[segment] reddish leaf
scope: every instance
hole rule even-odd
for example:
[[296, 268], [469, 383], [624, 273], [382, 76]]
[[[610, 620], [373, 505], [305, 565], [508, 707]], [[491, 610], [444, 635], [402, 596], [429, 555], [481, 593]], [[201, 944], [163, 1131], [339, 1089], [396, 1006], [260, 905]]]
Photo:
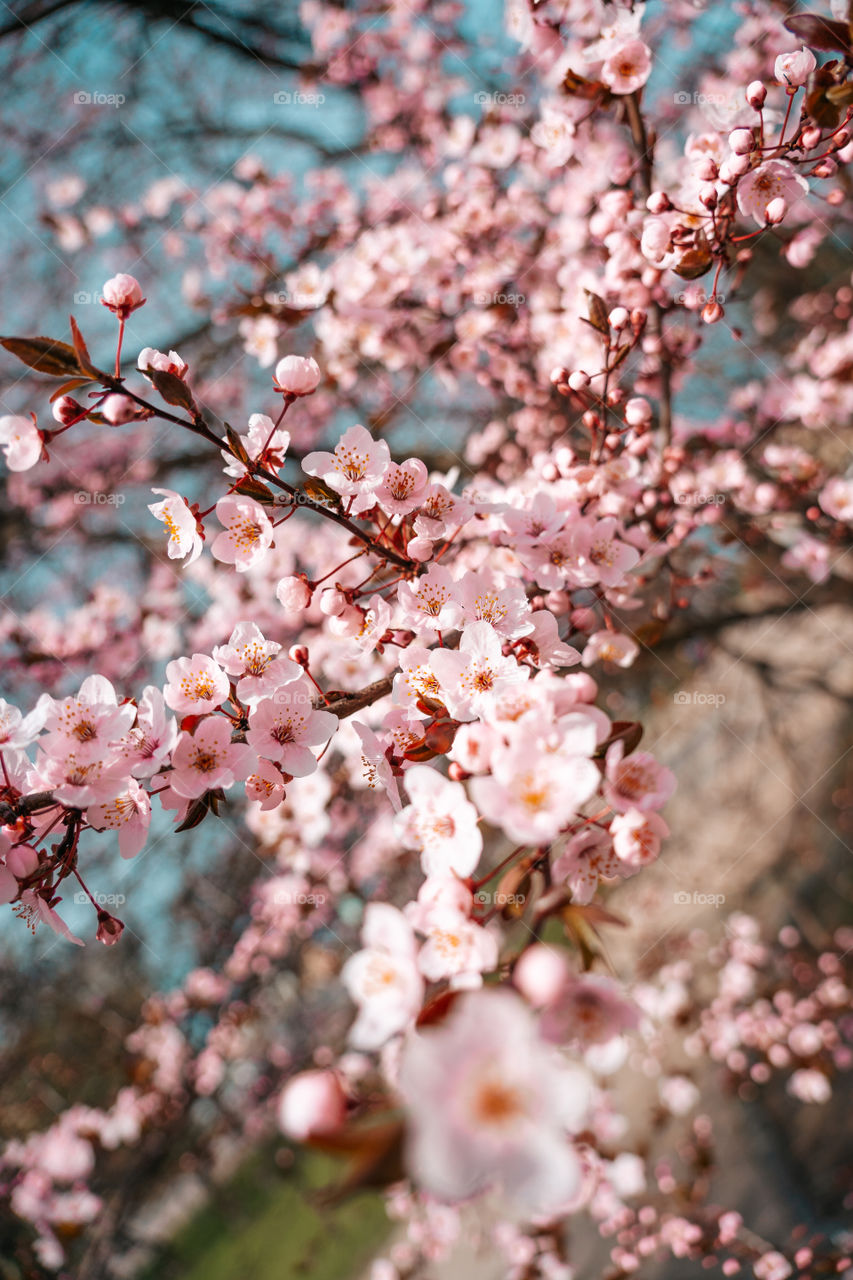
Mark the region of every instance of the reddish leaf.
[[784, 27], [812, 48], [825, 51], [840, 51], [849, 54], [851, 46], [850, 24], [825, 18], [818, 14], [808, 13], [791, 16], [785, 21]]
[[83, 373], [74, 348], [67, 343], [42, 336], [27, 338], [14, 337], [0, 338], [0, 344], [30, 368], [51, 376], [65, 378], [78, 376]]

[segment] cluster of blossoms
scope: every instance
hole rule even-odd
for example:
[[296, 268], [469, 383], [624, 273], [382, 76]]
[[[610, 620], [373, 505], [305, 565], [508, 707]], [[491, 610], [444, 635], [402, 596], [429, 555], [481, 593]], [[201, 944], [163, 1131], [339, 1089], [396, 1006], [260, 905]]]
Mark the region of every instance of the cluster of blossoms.
[[[277, 1124], [296, 1141], [403, 1147], [406, 1178], [390, 1191], [391, 1216], [410, 1220], [410, 1238], [377, 1271], [377, 1280], [405, 1278], [461, 1237], [470, 1200], [502, 1215], [498, 1237], [511, 1276], [570, 1280], [559, 1224], [584, 1207], [626, 1273], [660, 1249], [691, 1260], [724, 1248], [726, 1275], [748, 1262], [760, 1280], [784, 1280], [792, 1265], [772, 1247], [758, 1250], [732, 1213], [704, 1219], [635, 1203], [651, 1181], [643, 1159], [628, 1146], [608, 1081], [634, 1051], [649, 1063], [688, 1003], [682, 968], [627, 986], [585, 969], [603, 895], [659, 858], [675, 776], [640, 744], [640, 725], [612, 719], [598, 685], [628, 666], [713, 578], [726, 539], [780, 548], [779, 571], [820, 583], [844, 571], [853, 513], [853, 480], [816, 444], [768, 437], [787, 422], [812, 430], [849, 415], [851, 285], [800, 298], [801, 319], [815, 323], [791, 356], [792, 385], [749, 381], [708, 425], [674, 404], [709, 324], [719, 324], [769, 241], [795, 269], [812, 262], [826, 232], [813, 207], [844, 213], [843, 166], [853, 157], [846, 59], [820, 65], [783, 30], [770, 4], [735, 34], [720, 112], [656, 157], [641, 92], [654, 66], [654, 20], [637, 5], [598, 6], [574, 0], [508, 6], [522, 75], [536, 67], [544, 88], [522, 124], [499, 106], [479, 118], [445, 108], [457, 83], [435, 69], [456, 45], [439, 13], [436, 32], [393, 3], [384, 19], [311, 1], [302, 10], [332, 83], [363, 88], [371, 143], [394, 153], [410, 145], [421, 168], [366, 185], [362, 199], [330, 168], [310, 174], [301, 219], [294, 216], [288, 181], [249, 159], [199, 207], [176, 186], [148, 193], [152, 219], [187, 199], [187, 227], [217, 270], [280, 235], [286, 247], [279, 289], [265, 276], [239, 313], [244, 348], [272, 373], [271, 408], [236, 430], [213, 418], [206, 388], [176, 351], [140, 350], [133, 385], [120, 360], [146, 298], [138, 280], [119, 274], [101, 292], [119, 327], [114, 373], [97, 369], [75, 322], [70, 343], [11, 338], [5, 346], [35, 370], [59, 378], [50, 429], [32, 415], [0, 418], [12, 497], [34, 511], [41, 477], [51, 522], [69, 521], [61, 469], [99, 491], [132, 460], [149, 421], [163, 421], [205, 443], [218, 466], [207, 507], [135, 460], [133, 478], [150, 489], [146, 532], [158, 563], [138, 603], [103, 592], [64, 626], [42, 612], [7, 625], [1, 639], [52, 688], [26, 709], [0, 703], [0, 898], [33, 927], [42, 922], [77, 944], [57, 909], [72, 881], [91, 899], [101, 943], [117, 943], [123, 926], [87, 885], [88, 832], [112, 832], [123, 858], [145, 849], [157, 800], [178, 831], [215, 819], [226, 799], [244, 801], [247, 826], [268, 866], [220, 974], [196, 969], [175, 992], [151, 1000], [128, 1044], [149, 1078], [101, 1111], [73, 1106], [48, 1132], [6, 1146], [0, 1166], [14, 1213], [34, 1225], [43, 1265], [63, 1266], [62, 1236], [96, 1218], [95, 1150], [124, 1144], [196, 1098], [228, 1097], [251, 1139]], [[684, 1044], [688, 1065], [659, 1072], [658, 1103], [668, 1115], [687, 1115], [699, 1100], [688, 1061], [706, 1052], [755, 1084], [797, 1062], [787, 1088], [800, 1101], [825, 1101], [830, 1070], [848, 1066], [840, 956], [821, 957], [814, 993], [754, 990], [765, 954], [741, 919], [730, 955], [719, 952], [720, 989]], [[355, 1007], [346, 1050], [294, 1054], [263, 1000], [284, 962], [326, 927], [350, 949], [337, 985]], [[455, 456], [393, 458], [385, 428], [426, 372], [479, 422]], [[310, 320], [314, 355], [279, 355], [286, 326]], [[69, 695], [51, 658], [102, 666]], [[92, 428], [108, 441], [93, 470], [68, 447]], [[177, 571], [207, 602], [188, 622], [178, 604]], [[201, 1007], [211, 1023], [202, 1049], [193, 1048], [189, 1023]], [[167, 662], [164, 681], [136, 679], [147, 655]], [[664, 1162], [653, 1174], [660, 1198], [680, 1191]], [[666, 19], [687, 26], [698, 6], [673, 0]], [[703, 1117], [694, 1122], [696, 1148], [708, 1147]], [[329, 436], [329, 419], [364, 421]], [[363, 369], [384, 375], [365, 391]]]

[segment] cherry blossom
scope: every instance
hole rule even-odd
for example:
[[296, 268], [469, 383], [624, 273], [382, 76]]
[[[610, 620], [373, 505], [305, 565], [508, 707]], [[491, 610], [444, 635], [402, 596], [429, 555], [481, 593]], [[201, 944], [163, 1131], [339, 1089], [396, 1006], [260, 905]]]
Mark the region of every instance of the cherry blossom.
[[208, 655], [197, 653], [190, 658], [182, 657], [168, 664], [166, 670], [166, 684], [163, 694], [166, 705], [178, 713], [203, 714], [217, 709], [229, 695], [229, 682], [224, 672], [217, 662]]
[[194, 563], [202, 553], [203, 541], [196, 518], [183, 498], [172, 490], [164, 489], [152, 489], [153, 493], [162, 495], [164, 500], [160, 503], [150, 504], [148, 508], [154, 516], [165, 524], [169, 533], [167, 552], [170, 559], [185, 559], [188, 565]]
[[266, 640], [257, 625], [249, 621], [237, 623], [227, 644], [214, 647], [213, 658], [226, 673], [237, 678], [237, 696], [244, 703], [251, 705], [272, 694], [282, 686], [300, 677], [301, 669], [298, 664], [281, 655], [282, 646], [276, 642]]
[[273, 528], [263, 508], [251, 498], [233, 496], [220, 499], [216, 505], [216, 516], [224, 528], [211, 543], [211, 553], [215, 559], [227, 564], [233, 564], [237, 572], [245, 572], [263, 559], [273, 540]]
[[477, 811], [467, 798], [465, 788], [459, 783], [447, 780], [428, 766], [415, 765], [406, 772], [405, 785], [411, 804], [400, 811], [395, 824], [403, 841], [410, 847], [420, 851], [422, 868], [426, 876], [442, 876], [452, 872], [459, 876], [470, 875], [477, 866], [482, 848], [482, 837], [477, 827], [478, 817]]
[[255, 763], [255, 755], [250, 746], [233, 742], [230, 727], [225, 720], [213, 718], [203, 719], [192, 733], [186, 731], [181, 734], [172, 755], [172, 771], [169, 777], [171, 788], [180, 797], [191, 799], [217, 787], [229, 788], [238, 780], [245, 780]]
[[341, 977], [350, 995], [358, 1006], [358, 1016], [350, 1031], [349, 1039], [355, 1048], [376, 1049], [409, 1025], [420, 1007], [423, 993], [423, 981], [416, 964], [416, 943], [413, 930], [403, 914], [390, 905], [373, 902], [366, 908], [361, 937], [364, 949], [349, 957], [342, 970]]
[[796, 205], [809, 190], [809, 185], [789, 161], [775, 158], [767, 160], [752, 170], [737, 184], [737, 206], [745, 216], [749, 216], [762, 225], [768, 221], [768, 207], [773, 201], [782, 200], [785, 208], [789, 210]]
[[351, 501], [351, 509], [356, 512], [365, 509], [375, 501], [374, 492], [382, 480], [389, 463], [389, 450], [386, 441], [375, 441], [363, 426], [357, 424], [346, 431], [332, 453], [324, 452], [309, 453], [303, 460], [302, 466], [306, 474], [316, 476], [337, 493]]
[[36, 465], [42, 455], [43, 447], [42, 435], [37, 428], [34, 417], [27, 418], [20, 415], [0, 415], [0, 445], [3, 449], [7, 467], [12, 471], [26, 471]]
[[316, 757], [310, 748], [323, 745], [337, 730], [337, 718], [331, 713], [313, 708], [311, 687], [307, 679], [301, 677], [289, 681], [270, 696], [263, 697], [255, 703], [250, 715], [246, 741], [259, 754], [278, 764], [283, 771], [297, 777], [302, 777], [314, 771], [317, 765]]

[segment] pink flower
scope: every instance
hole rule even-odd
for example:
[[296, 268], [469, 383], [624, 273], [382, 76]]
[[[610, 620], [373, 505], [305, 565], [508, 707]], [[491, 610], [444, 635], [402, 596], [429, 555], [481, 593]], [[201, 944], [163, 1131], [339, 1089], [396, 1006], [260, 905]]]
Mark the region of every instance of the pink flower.
[[350, 1042], [358, 1049], [376, 1049], [411, 1024], [421, 1007], [424, 985], [416, 963], [417, 950], [412, 927], [400, 911], [385, 903], [372, 902], [366, 907], [362, 932], [363, 949], [348, 958], [341, 972], [342, 982], [360, 1010], [350, 1033]]
[[648, 865], [656, 860], [659, 854], [662, 840], [669, 835], [669, 829], [661, 817], [655, 813], [644, 813], [639, 810], [630, 809], [614, 818], [610, 828], [614, 851], [620, 860], [629, 866], [637, 868]]
[[639, 810], [645, 813], [662, 807], [673, 794], [676, 784], [675, 778], [671, 771], [658, 763], [652, 755], [646, 752], [635, 752], [624, 758], [624, 743], [616, 742], [608, 749], [606, 761], [606, 777], [604, 791], [607, 802], [618, 812], [624, 814], [632, 810]]
[[262, 506], [250, 498], [237, 495], [222, 497], [216, 504], [216, 516], [225, 529], [216, 536], [211, 546], [211, 553], [215, 559], [228, 564], [233, 564], [238, 572], [245, 572], [263, 559], [273, 540], [273, 527]]
[[[151, 416], [151, 411], [146, 409], [139, 405], [128, 396], [117, 392], [106, 397], [100, 405], [100, 412], [108, 424], [112, 426], [119, 426], [135, 420]], [[161, 490], [154, 490], [154, 492], [168, 492]]]
[[282, 646], [276, 642], [266, 640], [260, 630], [254, 623], [243, 621], [236, 625], [227, 644], [215, 647], [212, 654], [215, 660], [231, 677], [238, 677], [236, 689], [238, 697], [243, 704], [252, 705], [264, 697], [271, 695], [282, 686], [300, 677], [302, 669], [298, 664], [281, 655]]
[[429, 765], [415, 765], [405, 773], [405, 787], [412, 803], [397, 815], [395, 827], [404, 843], [409, 847], [420, 851], [422, 868], [427, 877], [454, 874], [463, 877], [470, 875], [476, 867], [482, 850], [482, 837], [478, 828], [478, 810], [468, 801], [463, 784], [449, 781]]
[[586, 1076], [555, 1054], [538, 1036], [534, 1016], [517, 994], [505, 989], [486, 989], [462, 995], [440, 1025], [409, 1034], [404, 1044], [398, 1083], [409, 1113], [410, 1139], [407, 1162], [414, 1181], [439, 1200], [455, 1202], [495, 1188], [515, 1211], [527, 1218], [552, 1214], [577, 1195], [581, 1179], [580, 1164], [567, 1136], [567, 1129], [580, 1127], [589, 1104], [589, 1087]]
[[[282, 428], [276, 429], [273, 421], [269, 416], [262, 414], [252, 414], [249, 419], [247, 433], [239, 436], [249, 458], [256, 462], [263, 454], [270, 469], [279, 471], [284, 462], [285, 455], [290, 444], [290, 433]], [[222, 450], [222, 455], [226, 462], [224, 473], [229, 476], [240, 478], [248, 473], [247, 466], [229, 452]]]
[[5, 415], [0, 418], [0, 445], [3, 449], [6, 462], [9, 470], [18, 472], [28, 470], [36, 464], [42, 455], [43, 439], [36, 425], [35, 418], [16, 415]]
[[132, 858], [141, 850], [146, 841], [150, 822], [151, 809], [149, 796], [135, 779], [130, 779], [125, 790], [106, 804], [92, 805], [87, 810], [87, 820], [96, 831], [113, 830], [118, 831], [119, 853], [124, 858]]
[[600, 583], [607, 587], [615, 587], [623, 581], [626, 574], [639, 562], [640, 554], [635, 547], [620, 540], [617, 535], [620, 530], [619, 522], [612, 516], [595, 522], [585, 521], [574, 529], [572, 536], [573, 551], [576, 564], [575, 577], [580, 585], [591, 586]]
[[581, 660], [583, 665], [587, 667], [600, 660], [611, 662], [621, 667], [631, 666], [640, 651], [638, 643], [624, 633], [602, 630], [590, 635], [584, 648]]
[[163, 691], [166, 704], [180, 714], [202, 714], [216, 710], [229, 696], [229, 681], [219, 665], [208, 655], [196, 653], [190, 658], [183, 657], [169, 663], [166, 668], [167, 684]]
[[600, 777], [598, 769], [592, 761], [582, 756], [543, 751], [541, 743], [532, 736], [528, 739], [520, 738], [509, 748], [497, 754], [492, 760], [492, 777], [476, 777], [471, 782], [471, 794], [482, 815], [490, 822], [503, 829], [508, 838], [519, 843], [545, 844], [554, 839], [578, 810], [597, 790]]
[[426, 939], [418, 954], [418, 968], [430, 982], [448, 978], [454, 988], [480, 985], [482, 973], [494, 970], [498, 960], [498, 942], [495, 934], [471, 919], [472, 897], [469, 889], [454, 877], [436, 877], [426, 880], [419, 891], [417, 903], [407, 904], [406, 917]]
[[373, 492], [379, 506], [388, 516], [400, 516], [408, 514], [419, 507], [425, 494], [428, 481], [427, 467], [418, 458], [411, 458], [400, 464], [390, 462], [381, 483]]
[[472, 149], [470, 155], [472, 163], [496, 169], [503, 169], [514, 163], [518, 155], [521, 144], [521, 134], [513, 124], [499, 124], [501, 125], [484, 126], [480, 131], [476, 145]]
[[360, 740], [362, 748], [361, 760], [369, 788], [376, 790], [381, 790], [389, 799], [395, 811], [400, 811], [401, 805], [398, 783], [387, 757], [385, 747], [371, 728], [357, 722], [353, 727]]
[[16, 913], [25, 920], [33, 932], [39, 923], [45, 923], [57, 934], [76, 945], [83, 946], [83, 941], [71, 932], [66, 924], [43, 896], [31, 889], [27, 889], [22, 892], [19, 902], [16, 906]]
[[603, 1044], [638, 1025], [639, 1015], [637, 1008], [625, 998], [616, 982], [602, 975], [586, 975], [576, 979], [565, 986], [555, 1002], [546, 1009], [541, 1022], [542, 1033], [545, 1038], [559, 1044], [578, 1042], [584, 1047], [596, 1044]]
[[566, 112], [552, 105], [545, 103], [542, 108], [540, 120], [534, 125], [530, 135], [534, 144], [546, 152], [546, 162], [551, 168], [562, 167], [574, 155], [576, 127], [574, 122]]
[[170, 351], [167, 355], [153, 348], [146, 347], [139, 354], [137, 366], [144, 375], [150, 370], [169, 373], [179, 378], [183, 379], [188, 370], [188, 366], [174, 350]]
[[337, 493], [354, 500], [352, 509], [357, 512], [368, 509], [374, 502], [374, 492], [381, 482], [391, 459], [386, 441], [375, 441], [363, 426], [355, 425], [346, 431], [332, 453], [318, 452], [308, 454], [303, 460], [302, 466], [306, 474], [316, 476]]
[[47, 754], [40, 749], [33, 776], [46, 788], [53, 791], [55, 799], [64, 804], [81, 809], [111, 800], [127, 786], [126, 765], [107, 754], [103, 759], [89, 759], [82, 763], [73, 750], [63, 755]]
[[588, 827], [580, 831], [571, 838], [562, 854], [554, 863], [552, 873], [555, 881], [564, 880], [571, 891], [573, 900], [582, 906], [593, 900], [601, 878], [608, 879], [618, 878], [620, 871], [619, 860], [606, 833], [597, 827]]
[[200, 721], [193, 734], [182, 732], [172, 756], [173, 769], [169, 776], [171, 787], [176, 795], [190, 799], [201, 796], [204, 792], [220, 787], [227, 789], [248, 776], [255, 763], [255, 756], [249, 745], [231, 742], [231, 724], [224, 719], [211, 717]]
[[500, 636], [512, 639], [528, 634], [532, 630], [533, 624], [530, 608], [524, 588], [518, 582], [499, 587], [495, 575], [487, 572], [470, 571], [465, 573], [457, 587], [464, 620], [468, 622], [487, 622]]
[[44, 704], [44, 725], [47, 735], [40, 743], [49, 755], [62, 756], [73, 752], [77, 761], [81, 763], [112, 758], [110, 747], [114, 741], [128, 731], [137, 716], [135, 710], [130, 703], [119, 706], [114, 688], [104, 676], [89, 676], [82, 684], [77, 696], [58, 700], [47, 698]]
[[201, 554], [203, 547], [203, 540], [199, 531], [197, 519], [184, 499], [174, 491], [166, 489], [152, 489], [153, 494], [163, 495], [164, 501], [149, 505], [148, 509], [155, 517], [166, 525], [169, 535], [167, 550], [170, 559], [189, 557], [186, 564], [192, 564]]
[[830, 479], [823, 488], [818, 496], [819, 505], [828, 515], [837, 520], [849, 523], [853, 522], [853, 480], [835, 476]]
[[568, 983], [570, 971], [566, 948], [539, 943], [535, 943], [525, 949], [512, 970], [512, 982], [533, 1007], [542, 1008], [553, 1003]]
[[742, 214], [752, 217], [760, 226], [767, 223], [767, 207], [774, 200], [783, 199], [788, 210], [795, 206], [809, 189], [807, 182], [789, 161], [778, 159], [770, 159], [751, 170], [739, 181], [737, 188], [737, 203]]
[[337, 730], [339, 720], [333, 713], [313, 709], [313, 690], [305, 676], [291, 681], [272, 695], [257, 702], [251, 711], [247, 736], [247, 742], [258, 754], [278, 764], [284, 772], [296, 777], [306, 776], [316, 769], [318, 761], [309, 747], [322, 745], [330, 739]]
[[652, 64], [651, 52], [648, 46], [640, 39], [631, 39], [622, 44], [605, 59], [600, 72], [600, 78], [610, 89], [612, 93], [621, 95], [633, 93], [644, 85], [650, 76]]
[[141, 288], [137, 280], [128, 274], [118, 274], [105, 282], [102, 289], [101, 302], [121, 320], [126, 320], [131, 313], [143, 305], [146, 300], [143, 296]]
[[311, 1070], [297, 1074], [287, 1082], [278, 1102], [278, 1122], [281, 1129], [286, 1135], [298, 1141], [304, 1141], [312, 1135], [332, 1132], [341, 1127], [346, 1117], [346, 1098], [337, 1075], [333, 1071]]
[[774, 74], [777, 81], [787, 87], [795, 89], [803, 85], [817, 65], [815, 56], [809, 49], [804, 46], [800, 50], [778, 55], [774, 65]]
[[291, 396], [300, 397], [312, 394], [320, 383], [321, 371], [316, 361], [311, 357], [289, 355], [280, 360], [276, 365], [273, 383], [276, 390]]
[[501, 640], [497, 632], [487, 621], [472, 623], [465, 627], [458, 650], [440, 649], [433, 653], [430, 665], [438, 678], [442, 689], [441, 699], [454, 719], [470, 721], [487, 714], [495, 699], [514, 685], [527, 681], [530, 669], [519, 665], [513, 657], [503, 657]]
[[551, 612], [546, 610], [537, 610], [529, 615], [532, 628], [531, 632], [525, 636], [525, 647], [529, 652], [532, 660], [539, 668], [575, 665], [581, 661], [581, 655], [577, 649], [560, 640], [557, 620]]
[[122, 754], [131, 774], [138, 778], [148, 777], [156, 773], [167, 762], [177, 739], [177, 724], [172, 716], [167, 715], [163, 695], [156, 687], [147, 685], [139, 701], [135, 726], [115, 744]]
[[432, 565], [426, 574], [418, 578], [412, 583], [404, 581], [399, 584], [397, 591], [397, 599], [400, 607], [402, 624], [417, 630], [425, 628], [437, 631], [451, 630], [457, 625], [461, 612], [456, 585], [448, 570], [439, 565]]
[[783, 1255], [777, 1251], [769, 1251], [761, 1256], [755, 1263], [753, 1269], [756, 1280], [787, 1280], [793, 1273], [792, 1267]]
[[258, 763], [256, 771], [250, 774], [246, 780], [246, 791], [247, 799], [258, 803], [262, 811], [269, 811], [278, 807], [283, 801], [285, 794], [285, 785], [281, 772], [269, 760], [261, 759]]

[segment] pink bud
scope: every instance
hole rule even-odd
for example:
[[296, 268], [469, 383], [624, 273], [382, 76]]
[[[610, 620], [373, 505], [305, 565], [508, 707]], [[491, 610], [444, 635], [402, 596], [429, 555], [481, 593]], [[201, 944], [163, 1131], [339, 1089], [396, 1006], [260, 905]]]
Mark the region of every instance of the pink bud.
[[791, 91], [803, 85], [816, 66], [816, 59], [813, 53], [804, 46], [800, 50], [785, 54], [781, 54], [775, 59], [774, 72], [776, 80]]
[[822, 137], [822, 132], [819, 127], [813, 126], [807, 128], [803, 131], [801, 139], [802, 145], [805, 150], [811, 150], [818, 146]]
[[276, 588], [276, 597], [284, 608], [298, 613], [306, 608], [311, 604], [312, 594], [305, 578], [300, 576], [289, 576], [281, 579]]
[[660, 214], [668, 211], [671, 207], [671, 203], [669, 198], [665, 192], [659, 191], [655, 191], [646, 199], [646, 206], [651, 213], [656, 214]]
[[347, 605], [339, 614], [329, 617], [327, 626], [330, 633], [336, 636], [345, 637], [353, 637], [359, 634], [364, 624], [364, 611], [355, 606]]
[[700, 186], [699, 197], [700, 201], [704, 207], [711, 209], [715, 208], [718, 202], [718, 196], [716, 188], [713, 184], [707, 183]]
[[591, 381], [589, 375], [581, 370], [576, 370], [571, 373], [568, 379], [568, 384], [571, 389], [575, 391], [582, 391], [589, 387]]
[[717, 301], [713, 300], [705, 304], [702, 310], [702, 319], [707, 324], [712, 324], [717, 322], [723, 318], [724, 314], [724, 309]]
[[731, 149], [737, 155], [747, 154], [754, 149], [755, 143], [755, 138], [751, 129], [745, 128], [737, 128], [729, 135], [728, 142]]
[[715, 181], [718, 176], [719, 171], [716, 162], [710, 157], [706, 157], [698, 164], [696, 172], [700, 181], [711, 182]]
[[292, 645], [289, 651], [289, 656], [291, 660], [306, 668], [309, 664], [309, 650], [305, 645]]
[[347, 600], [345, 595], [336, 588], [324, 588], [321, 593], [319, 599], [320, 610], [327, 616], [336, 616], [342, 613], [347, 605]]
[[39, 853], [28, 845], [18, 845], [10, 850], [5, 859], [7, 868], [17, 879], [25, 879], [34, 873], [39, 864]]
[[118, 274], [107, 281], [102, 288], [101, 302], [116, 315], [118, 319], [125, 320], [135, 310], [143, 305], [146, 300], [143, 296], [141, 288], [137, 280], [132, 276], [125, 274]]
[[787, 208], [787, 203], [783, 197], [776, 197], [767, 204], [765, 214], [766, 220], [769, 225], [777, 225], [783, 221]]
[[78, 419], [87, 411], [69, 395], [64, 395], [54, 402], [52, 408], [53, 418], [62, 425], [66, 426]]
[[537, 942], [526, 950], [515, 965], [512, 975], [513, 981], [524, 997], [536, 1008], [542, 1008], [554, 1002], [565, 987], [569, 976], [569, 965], [564, 950]]
[[611, 327], [617, 331], [623, 329], [628, 325], [630, 317], [627, 309], [622, 306], [618, 306], [611, 311], [608, 317], [608, 321]]
[[563, 366], [557, 366], [550, 372], [549, 381], [554, 385], [567, 382], [569, 371]]
[[346, 1119], [346, 1099], [337, 1076], [333, 1071], [309, 1070], [294, 1076], [286, 1085], [279, 1100], [278, 1109], [278, 1123], [284, 1134], [298, 1141], [303, 1141], [312, 1134], [328, 1133], [340, 1128]]
[[652, 411], [648, 401], [640, 397], [633, 397], [626, 403], [624, 411], [625, 420], [631, 426], [635, 427], [650, 422], [652, 415]]
[[120, 394], [112, 394], [107, 397], [100, 406], [100, 412], [109, 424], [115, 426], [121, 425], [134, 420], [141, 415], [139, 406], [127, 396]]
[[761, 81], [755, 80], [748, 85], [746, 92], [746, 99], [749, 105], [759, 111], [763, 106], [766, 100], [767, 90]]
[[424, 563], [432, 558], [434, 549], [434, 545], [432, 541], [425, 537], [415, 537], [409, 541], [406, 548], [407, 554], [411, 559], [420, 563]]
[[116, 917], [102, 909], [98, 909], [98, 926], [95, 939], [107, 946], [111, 946], [118, 942], [124, 929], [124, 924]]
[[277, 363], [273, 382], [277, 390], [286, 394], [297, 397], [312, 394], [319, 384], [321, 377], [320, 369], [316, 361], [311, 357], [288, 355]]

